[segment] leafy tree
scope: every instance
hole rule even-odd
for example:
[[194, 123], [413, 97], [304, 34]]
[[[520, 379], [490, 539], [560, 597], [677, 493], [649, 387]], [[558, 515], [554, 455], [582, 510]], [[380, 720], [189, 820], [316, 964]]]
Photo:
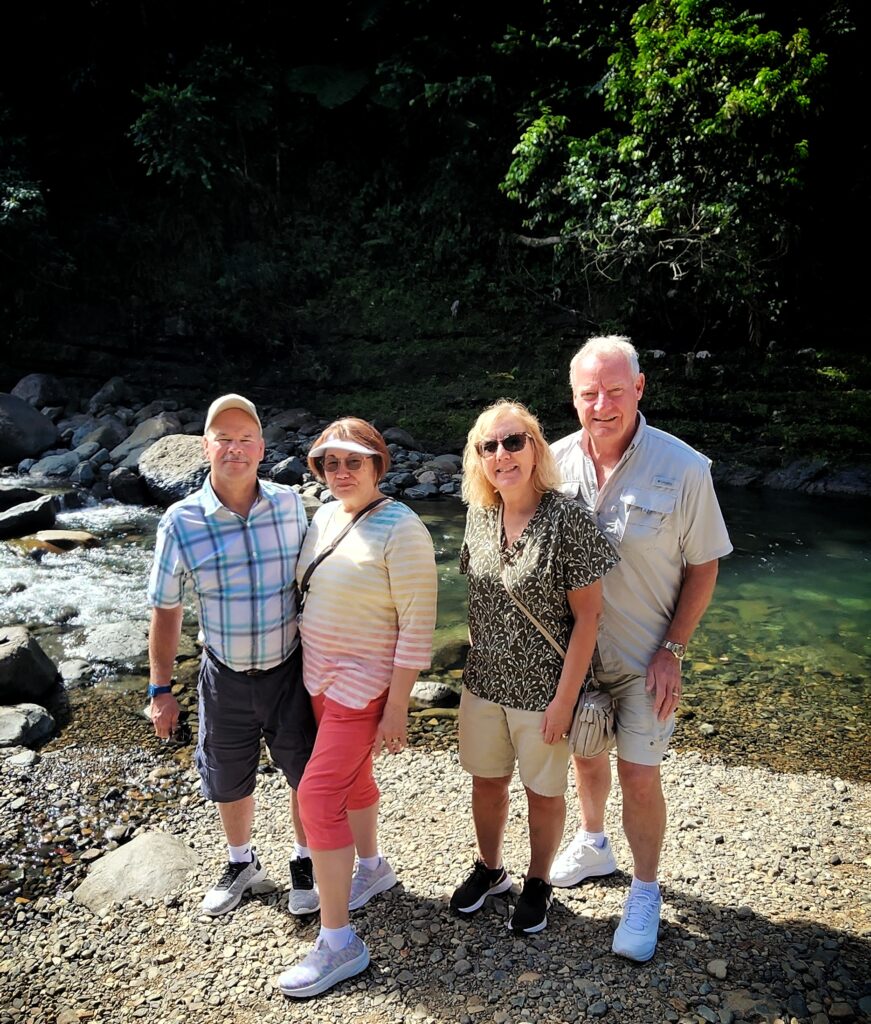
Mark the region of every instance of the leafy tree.
[[578, 277], [620, 284], [626, 313], [653, 312], [666, 322], [683, 304], [711, 320], [721, 317], [733, 324], [742, 310], [750, 316], [751, 334], [758, 337], [763, 320], [776, 321], [785, 300], [777, 284], [780, 265], [794, 235], [794, 201], [803, 181], [803, 165], [808, 154], [808, 126], [827, 60], [814, 46], [806, 27], [789, 34], [763, 28], [763, 16], [700, 0], [649, 0], [633, 14], [629, 39], [616, 36], [600, 89], [612, 124], [588, 134], [580, 134], [568, 111], [544, 104], [522, 135], [501, 188], [525, 207], [525, 227], [552, 234], [524, 239], [530, 245], [555, 246], [562, 259], [577, 261]]

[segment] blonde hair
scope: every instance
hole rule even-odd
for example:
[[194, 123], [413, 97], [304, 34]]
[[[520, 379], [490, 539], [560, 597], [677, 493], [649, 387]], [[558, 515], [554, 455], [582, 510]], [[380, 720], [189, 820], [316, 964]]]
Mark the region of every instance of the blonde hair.
[[538, 419], [520, 402], [501, 398], [481, 413], [468, 433], [463, 459], [462, 498], [468, 505], [477, 507], [496, 506], [502, 502], [499, 493], [488, 481], [483, 469], [483, 461], [476, 447], [479, 442], [492, 435], [493, 426], [506, 415], [513, 415], [522, 422], [525, 431], [530, 435], [535, 457], [532, 479], [533, 488], [540, 493], [558, 489], [561, 482], [561, 476], [552, 453], [545, 439]]
[[[381, 481], [391, 466], [391, 457], [384, 438], [376, 428], [366, 421], [356, 417], [343, 417], [327, 426], [310, 447], [314, 450], [331, 438], [355, 442], [376, 452], [372, 457], [375, 466], [377, 482]], [[308, 456], [307, 461], [309, 468], [313, 475], [323, 482], [325, 478], [323, 470], [323, 456], [314, 457]]]
[[638, 376], [640, 372], [639, 360], [637, 351], [629, 338], [621, 335], [591, 337], [572, 358], [569, 370], [570, 384], [573, 390], [575, 385], [575, 372], [580, 363], [589, 356], [603, 356], [618, 353], [625, 358], [634, 377]]

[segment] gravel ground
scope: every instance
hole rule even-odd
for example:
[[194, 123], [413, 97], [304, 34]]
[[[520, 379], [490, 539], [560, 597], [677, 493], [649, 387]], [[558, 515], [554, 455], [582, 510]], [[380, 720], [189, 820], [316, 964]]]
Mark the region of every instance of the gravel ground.
[[[170, 1023], [295, 1021], [389, 1024], [402, 1021], [511, 1024], [600, 1020], [639, 1024], [710, 1021], [813, 1022], [871, 1020], [871, 828], [871, 786], [813, 774], [786, 775], [704, 759], [696, 752], [670, 753], [663, 768], [671, 819], [661, 873], [664, 901], [658, 953], [648, 965], [633, 965], [610, 954], [610, 940], [630, 878], [624, 872], [557, 893], [547, 929], [536, 937], [518, 939], [505, 927], [506, 903], [495, 898], [469, 921], [450, 914], [446, 900], [468, 871], [474, 854], [469, 782], [457, 763], [452, 721], [414, 738], [417, 746], [378, 764], [382, 788], [381, 843], [401, 882], [351, 917], [369, 947], [373, 963], [366, 972], [316, 1000], [290, 1002], [275, 987], [276, 976], [307, 950], [317, 933], [317, 919], [294, 919], [286, 913], [290, 837], [285, 783], [274, 773], [259, 779], [256, 844], [275, 886], [245, 899], [233, 913], [214, 921], [199, 915], [200, 898], [222, 868], [223, 844], [215, 810], [198, 796], [195, 776], [188, 763], [153, 764], [159, 753], [144, 747], [136, 770], [152, 767], [152, 781], [177, 773], [175, 796], [143, 827], [164, 829], [185, 839], [202, 856], [202, 867], [176, 897], [116, 905], [100, 918], [72, 901], [71, 887], [0, 908], [0, 1024], [33, 1024], [154, 1020]], [[106, 769], [107, 750], [81, 744], [45, 754], [33, 767], [0, 766], [0, 831], [9, 836], [16, 815], [25, 814], [69, 786]], [[527, 850], [523, 793], [515, 783], [505, 851], [506, 867], [519, 879]], [[620, 866], [629, 867], [628, 849], [619, 829], [619, 791], [615, 791], [609, 811], [610, 832]]]

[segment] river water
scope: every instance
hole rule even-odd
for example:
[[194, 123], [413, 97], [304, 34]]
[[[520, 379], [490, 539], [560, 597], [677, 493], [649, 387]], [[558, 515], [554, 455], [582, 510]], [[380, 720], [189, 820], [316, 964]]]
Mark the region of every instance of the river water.
[[[871, 665], [871, 519], [867, 500], [825, 499], [781, 492], [722, 489], [719, 495], [736, 551], [721, 564], [716, 596], [691, 645], [675, 745], [712, 751], [730, 761], [793, 770], [816, 769], [849, 778], [871, 778], [869, 676]], [[58, 663], [69, 656], [84, 626], [147, 617], [144, 596], [158, 511], [131, 506], [105, 505], [61, 515], [58, 526], [88, 530], [104, 539], [101, 547], [32, 559], [13, 544], [0, 544], [0, 624], [25, 623], [36, 632], [44, 649]], [[465, 637], [465, 582], [458, 574], [456, 558], [462, 536], [464, 511], [458, 500], [416, 505], [434, 538], [440, 575], [440, 603], [437, 648], [449, 647]], [[103, 689], [142, 691], [142, 675], [109, 674], [96, 684], [95, 696]], [[456, 682], [456, 666], [441, 675]]]

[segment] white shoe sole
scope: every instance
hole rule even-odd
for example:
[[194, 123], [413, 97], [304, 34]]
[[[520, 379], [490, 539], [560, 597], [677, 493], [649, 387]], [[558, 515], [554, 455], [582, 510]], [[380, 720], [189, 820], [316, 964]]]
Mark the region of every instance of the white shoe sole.
[[570, 874], [556, 875], [552, 870], [551, 875], [551, 883], [554, 887], [563, 888], [570, 888], [589, 878], [609, 876], [617, 871], [617, 866], [615, 860], [605, 864], [586, 869], [580, 868]]
[[652, 959], [656, 951], [656, 943], [651, 950], [640, 955], [625, 949], [619, 949], [615, 941], [612, 944], [612, 953], [616, 955], [635, 962], [643, 963]]
[[295, 916], [307, 916], [317, 913], [320, 909], [320, 903], [319, 899], [315, 902], [314, 906], [300, 907], [294, 907], [291, 902], [292, 896], [291, 894], [288, 898], [288, 909], [289, 913]]
[[245, 887], [234, 897], [230, 897], [230, 901], [224, 904], [220, 908], [214, 909], [208, 908], [205, 903], [201, 904], [201, 913], [211, 917], [221, 916], [236, 908], [241, 901], [244, 894], [252, 889], [267, 878], [267, 873], [262, 867], [261, 870], [251, 878]]
[[536, 934], [542, 931], [547, 927], [548, 921], [547, 914], [539, 924], [523, 929], [515, 929], [512, 924], [513, 918], [513, 913], [506, 923], [507, 928], [512, 931], [517, 935], [529, 935]]
[[506, 874], [506, 878], [492, 887], [480, 897], [478, 901], [466, 907], [454, 907], [453, 909], [462, 914], [470, 914], [475, 912], [482, 907], [488, 896], [499, 895], [504, 893], [511, 889], [513, 882], [510, 876]]
[[279, 977], [279, 988], [285, 996], [292, 998], [305, 998], [321, 994], [340, 982], [359, 974], [368, 967], [370, 959], [368, 949], [364, 946], [362, 952], [355, 958], [338, 967], [328, 974], [307, 986], [295, 988], [287, 988], [282, 985]]
[[389, 874], [377, 879], [370, 887], [353, 899], [349, 901], [349, 910], [352, 911], [362, 908], [368, 901], [376, 895], [386, 891], [397, 885], [398, 880], [392, 868]]

